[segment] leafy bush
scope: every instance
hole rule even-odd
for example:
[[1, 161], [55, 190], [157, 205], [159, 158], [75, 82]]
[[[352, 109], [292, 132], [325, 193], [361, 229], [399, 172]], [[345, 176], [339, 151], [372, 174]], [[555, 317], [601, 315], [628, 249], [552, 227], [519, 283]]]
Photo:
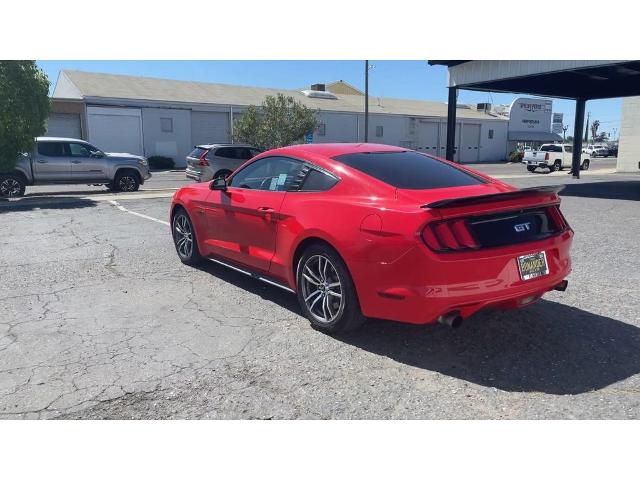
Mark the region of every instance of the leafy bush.
[[522, 162], [523, 156], [524, 156], [524, 152], [516, 150], [510, 153], [509, 157], [509, 161], [512, 162]]
[[169, 157], [156, 155], [147, 158], [148, 162], [151, 169], [172, 169], [175, 167], [175, 163], [173, 159]]

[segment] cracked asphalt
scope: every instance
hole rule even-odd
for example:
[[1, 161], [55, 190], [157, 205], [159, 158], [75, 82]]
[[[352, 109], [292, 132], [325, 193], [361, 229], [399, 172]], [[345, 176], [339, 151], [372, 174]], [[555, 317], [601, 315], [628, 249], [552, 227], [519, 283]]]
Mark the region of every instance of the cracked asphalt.
[[[432, 419], [505, 418], [546, 419], [587, 418], [640, 418], [640, 257], [637, 252], [640, 235], [640, 177], [636, 175], [593, 175], [577, 183], [559, 175], [536, 175], [506, 181], [521, 186], [565, 182], [569, 184], [563, 195], [563, 211], [576, 233], [573, 254], [574, 267], [567, 292], [552, 292], [532, 307], [513, 312], [481, 312], [454, 331], [441, 326], [412, 326], [372, 320], [356, 333], [333, 337], [314, 331], [300, 314], [295, 296], [212, 263], [196, 270], [178, 262], [168, 227], [121, 211], [109, 202], [80, 197], [62, 202], [33, 200], [12, 209], [0, 203], [0, 312], [0, 418], [144, 419], [185, 418], [419, 418]], [[118, 201], [126, 209], [166, 221], [170, 198], [137, 198], [133, 194]]]

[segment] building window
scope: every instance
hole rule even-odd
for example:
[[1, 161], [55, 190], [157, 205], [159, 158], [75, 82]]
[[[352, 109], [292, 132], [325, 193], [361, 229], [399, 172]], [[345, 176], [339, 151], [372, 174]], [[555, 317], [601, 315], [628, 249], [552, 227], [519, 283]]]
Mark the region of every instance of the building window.
[[173, 119], [171, 118], [160, 118], [161, 126], [161, 131], [165, 133], [172, 133], [173, 131]]
[[383, 126], [376, 126], [376, 137], [383, 137]]
[[488, 137], [489, 139], [493, 139], [494, 137], [494, 131], [493, 129], [489, 129], [488, 132]]
[[325, 136], [326, 134], [326, 124], [322, 123], [318, 124], [317, 133], [319, 136]]

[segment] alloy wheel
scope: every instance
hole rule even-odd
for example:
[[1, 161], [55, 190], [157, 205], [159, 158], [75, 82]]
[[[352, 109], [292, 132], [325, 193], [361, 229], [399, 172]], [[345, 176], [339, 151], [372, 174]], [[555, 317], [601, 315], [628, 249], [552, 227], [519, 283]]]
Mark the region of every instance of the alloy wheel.
[[174, 239], [179, 255], [184, 258], [190, 258], [193, 251], [193, 234], [190, 223], [186, 216], [181, 213], [174, 218]]
[[16, 180], [12, 178], [5, 178], [0, 184], [0, 192], [1, 196], [10, 197], [19, 196], [21, 189], [21, 184]]
[[124, 176], [119, 179], [118, 186], [121, 191], [128, 192], [134, 191], [136, 183], [135, 179], [133, 177], [129, 176]]
[[331, 261], [325, 255], [315, 255], [308, 258], [302, 267], [301, 278], [301, 288], [304, 301], [310, 313], [318, 322], [325, 323], [331, 323], [340, 317], [344, 310], [345, 302], [342, 285], [337, 270]]

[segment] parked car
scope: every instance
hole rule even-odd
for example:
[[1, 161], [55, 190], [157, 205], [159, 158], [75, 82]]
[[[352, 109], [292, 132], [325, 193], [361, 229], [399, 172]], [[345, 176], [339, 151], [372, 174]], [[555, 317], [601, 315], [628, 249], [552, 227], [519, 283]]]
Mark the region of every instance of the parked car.
[[195, 146], [193, 151], [186, 158], [186, 178], [201, 182], [206, 182], [219, 177], [225, 177], [230, 175], [238, 166], [263, 151], [249, 145], [239, 144], [208, 144]]
[[[572, 144], [542, 144], [539, 150], [526, 152], [523, 159], [523, 163], [525, 163], [528, 171], [533, 172], [538, 168], [544, 168], [550, 171], [559, 171], [565, 168], [570, 168], [572, 164], [573, 148]], [[580, 170], [587, 170], [590, 164], [589, 155], [582, 153], [581, 158]]]
[[609, 156], [616, 157], [618, 156], [618, 145], [616, 144], [612, 144], [607, 147], [608, 148]]
[[32, 152], [23, 154], [13, 171], [0, 173], [0, 197], [16, 197], [24, 195], [26, 186], [52, 184], [76, 184], [105, 185], [112, 190], [129, 192], [138, 190], [139, 186], [151, 177], [147, 161], [144, 157], [123, 153], [106, 153], [84, 140], [69, 138], [47, 137], [38, 137]]
[[518, 308], [534, 303], [550, 290], [565, 290], [571, 266], [569, 254], [573, 233], [559, 209], [559, 186], [519, 189], [468, 168], [423, 153], [387, 145], [363, 144], [306, 144], [271, 150], [256, 156], [227, 177], [183, 187], [173, 196], [170, 217], [173, 240], [180, 261], [193, 266], [206, 258], [297, 294], [303, 313], [316, 328], [329, 332], [355, 329], [368, 317], [420, 324], [438, 321], [453, 327], [482, 308]]
[[587, 153], [591, 158], [600, 157], [605, 157], [605, 158], [609, 156], [609, 150], [607, 146], [600, 144], [590, 145], [587, 148], [583, 149], [583, 153]]

